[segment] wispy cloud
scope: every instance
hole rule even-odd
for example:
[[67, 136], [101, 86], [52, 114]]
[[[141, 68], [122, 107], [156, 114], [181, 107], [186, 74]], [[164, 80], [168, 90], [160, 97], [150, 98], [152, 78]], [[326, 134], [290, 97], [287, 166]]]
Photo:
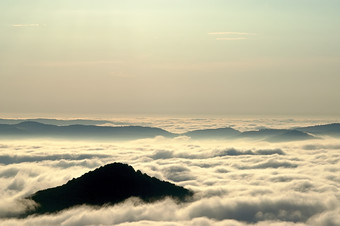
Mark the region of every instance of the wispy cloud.
[[14, 27], [38, 27], [41, 25], [39, 24], [14, 24], [10, 26]]
[[212, 35], [248, 35], [246, 36], [251, 35], [256, 35], [256, 33], [239, 32], [238, 32], [210, 32], [207, 34]]
[[223, 37], [216, 37], [216, 40], [224, 40], [228, 41], [237, 40], [245, 40], [249, 39], [249, 36], [255, 36], [256, 34], [257, 33], [240, 32], [209, 32], [208, 35], [225, 36]]
[[216, 38], [216, 40], [245, 40], [249, 38], [246, 37], [237, 37], [233, 38]]

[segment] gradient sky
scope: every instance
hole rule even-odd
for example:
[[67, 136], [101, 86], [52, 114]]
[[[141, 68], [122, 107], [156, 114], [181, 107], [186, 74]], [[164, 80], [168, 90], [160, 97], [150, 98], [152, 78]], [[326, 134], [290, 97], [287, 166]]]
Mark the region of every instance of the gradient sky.
[[0, 0], [0, 113], [13, 114], [41, 113], [46, 114], [68, 114], [72, 113], [91, 114], [264, 114], [340, 115], [340, 0], [155, 0], [60, 0], [56, 1], [42, 0]]

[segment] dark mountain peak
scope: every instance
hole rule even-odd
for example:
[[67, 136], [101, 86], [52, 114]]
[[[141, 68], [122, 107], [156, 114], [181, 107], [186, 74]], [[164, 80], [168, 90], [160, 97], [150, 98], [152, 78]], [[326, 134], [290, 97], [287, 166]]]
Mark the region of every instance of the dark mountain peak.
[[181, 202], [190, 197], [194, 194], [186, 189], [168, 182], [162, 181], [144, 174], [140, 171], [135, 171], [130, 165], [119, 163], [113, 163], [101, 167], [89, 172], [78, 178], [73, 179], [61, 186], [39, 191], [28, 198], [35, 201], [38, 205], [37, 209], [33, 213], [49, 213], [58, 211], [75, 206], [84, 204], [89, 205], [115, 204], [123, 201], [131, 197], [137, 197], [146, 202], [150, 202], [162, 199], [166, 197], [170, 197]]
[[[96, 181], [100, 182], [103, 180], [111, 178], [119, 181], [124, 180], [124, 178], [130, 179], [134, 177], [136, 172], [135, 171], [132, 166], [126, 165], [128, 164], [119, 163], [115, 162], [115, 163], [108, 164], [104, 166], [102, 166], [94, 170], [84, 174], [82, 177], [78, 178], [78, 181], [75, 179], [73, 179], [66, 184], [68, 184], [80, 181], [94, 182]], [[137, 174], [141, 174], [141, 173], [138, 169], [137, 173], [138, 172]]]

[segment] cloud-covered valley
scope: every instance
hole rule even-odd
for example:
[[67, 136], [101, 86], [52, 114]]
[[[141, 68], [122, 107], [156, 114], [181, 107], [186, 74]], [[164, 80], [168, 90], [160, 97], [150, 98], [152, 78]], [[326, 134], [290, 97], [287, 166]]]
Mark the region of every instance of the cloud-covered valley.
[[[340, 184], [339, 167], [340, 155], [339, 151], [340, 140], [330, 139], [275, 143], [255, 141], [208, 141], [192, 140], [187, 137], [166, 138], [158, 137], [152, 139], [145, 139], [126, 142], [67, 142], [51, 140], [1, 141], [0, 148], [0, 225], [110, 225], [114, 224], [131, 225], [213, 225], [340, 225]], [[64, 184], [68, 181], [98, 167], [113, 162], [121, 162], [126, 163], [147, 174], [185, 187], [195, 192], [194, 200], [180, 204], [170, 199], [145, 204], [135, 198], [116, 205], [99, 207], [81, 206], [50, 215], [34, 215], [23, 218], [17, 218], [29, 208], [34, 208], [34, 203], [23, 198], [39, 190]]]

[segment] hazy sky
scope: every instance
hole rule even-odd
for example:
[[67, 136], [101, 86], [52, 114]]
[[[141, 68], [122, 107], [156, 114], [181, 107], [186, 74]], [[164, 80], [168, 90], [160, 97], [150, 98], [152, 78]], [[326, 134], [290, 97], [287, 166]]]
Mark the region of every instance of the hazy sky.
[[60, 113], [105, 114], [138, 113], [163, 114], [313, 114], [335, 115], [340, 114], [340, 0], [162, 0], [54, 0], [0, 0], [0, 113], [38, 113], [51, 114]]

